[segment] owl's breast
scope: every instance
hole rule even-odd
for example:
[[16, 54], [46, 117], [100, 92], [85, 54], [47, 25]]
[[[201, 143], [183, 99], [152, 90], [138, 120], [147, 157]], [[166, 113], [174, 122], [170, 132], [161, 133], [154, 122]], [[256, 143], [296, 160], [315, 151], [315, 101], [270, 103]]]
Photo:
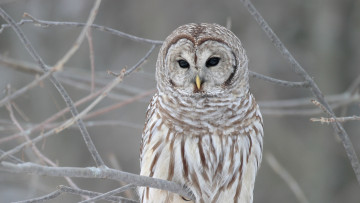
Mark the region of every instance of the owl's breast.
[[[240, 197], [241, 188], [253, 188], [253, 184], [255, 179], [255, 175], [261, 161], [262, 145], [262, 121], [256, 105], [254, 108], [246, 109], [232, 117], [230, 116], [228, 122], [220, 124], [215, 121], [201, 120], [193, 121], [189, 118], [172, 118], [176, 116], [166, 112], [161, 106], [149, 112], [149, 118], [143, 134], [143, 144], [141, 170], [141, 175], [164, 179], [177, 182], [186, 185], [195, 195], [199, 199], [209, 200], [229, 196], [233, 197], [237, 196]], [[245, 179], [243, 174], [248, 174], [248, 168], [251, 168], [252, 173]], [[241, 184], [246, 179], [247, 184]]]

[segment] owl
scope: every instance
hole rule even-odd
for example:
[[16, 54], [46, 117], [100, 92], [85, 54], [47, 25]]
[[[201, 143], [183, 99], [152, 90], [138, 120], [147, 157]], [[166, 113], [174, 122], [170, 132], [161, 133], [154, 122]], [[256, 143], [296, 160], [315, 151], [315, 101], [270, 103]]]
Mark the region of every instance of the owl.
[[262, 159], [263, 139], [263, 120], [258, 106], [249, 90], [248, 67], [248, 59], [240, 40], [229, 30], [219, 25], [206, 23], [196, 24], [192, 23], [181, 26], [175, 30], [167, 37], [160, 50], [156, 65], [157, 93], [153, 96], [146, 114], [146, 121], [142, 136], [140, 155], [140, 161], [141, 175], [172, 181], [182, 185], [194, 194], [194, 200], [190, 200], [177, 194], [162, 190], [145, 187], [139, 188], [139, 196], [142, 203], [193, 202], [199, 203], [222, 202], [252, 203], [255, 178]]

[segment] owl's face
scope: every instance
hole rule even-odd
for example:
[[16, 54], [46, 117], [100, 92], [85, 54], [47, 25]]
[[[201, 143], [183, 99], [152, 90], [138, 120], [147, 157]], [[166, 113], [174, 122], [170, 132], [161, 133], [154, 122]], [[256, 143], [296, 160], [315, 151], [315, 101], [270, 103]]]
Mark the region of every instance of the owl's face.
[[181, 95], [194, 96], [215, 96], [224, 93], [228, 93], [234, 90], [238, 91], [241, 88], [248, 88], [247, 63], [247, 58], [241, 46], [240, 40], [230, 31], [223, 27], [215, 24], [189, 24], [180, 27], [173, 32], [167, 39], [160, 51], [157, 66], [157, 74], [158, 86], [160, 90], [180, 93]]
[[166, 67], [168, 70], [168, 78], [173, 88], [183, 94], [201, 94], [209, 95], [218, 93], [223, 91], [227, 84], [232, 78], [237, 67], [235, 57], [226, 45], [216, 41], [208, 40], [197, 46], [195, 46], [189, 39], [181, 39], [174, 44], [168, 49], [168, 53], [166, 59]]

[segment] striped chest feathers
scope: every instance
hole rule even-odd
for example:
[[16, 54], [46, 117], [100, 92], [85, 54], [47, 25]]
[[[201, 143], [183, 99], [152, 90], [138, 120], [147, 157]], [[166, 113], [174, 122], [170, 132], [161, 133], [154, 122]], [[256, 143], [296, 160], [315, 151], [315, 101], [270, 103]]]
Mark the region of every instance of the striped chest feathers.
[[[207, 196], [213, 196], [219, 193], [220, 190], [226, 188], [233, 188], [234, 192], [241, 181], [241, 177], [247, 165], [250, 161], [257, 169], [261, 160], [263, 129], [261, 115], [256, 104], [250, 94], [247, 99], [230, 105], [226, 108], [212, 107], [209, 105], [207, 109], [198, 109], [184, 106], [180, 117], [178, 112], [169, 112], [166, 105], [162, 105], [160, 100], [156, 105], [160, 108], [155, 108], [148, 116], [148, 126], [144, 131], [146, 153], [143, 158], [149, 157], [152, 160], [149, 165], [150, 176], [175, 181], [185, 184], [197, 194], [202, 197]], [[250, 158], [251, 153], [255, 155]]]

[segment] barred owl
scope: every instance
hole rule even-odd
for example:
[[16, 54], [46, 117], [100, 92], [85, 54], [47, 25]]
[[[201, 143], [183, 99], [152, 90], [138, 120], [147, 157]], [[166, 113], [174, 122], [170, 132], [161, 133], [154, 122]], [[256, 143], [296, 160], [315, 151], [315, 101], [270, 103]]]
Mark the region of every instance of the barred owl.
[[263, 137], [263, 123], [261, 114], [253, 96], [249, 91], [248, 74], [248, 59], [239, 39], [229, 30], [217, 24], [192, 24], [182, 25], [170, 34], [161, 47], [156, 64], [157, 93], [153, 97], [147, 111], [140, 152], [141, 175], [172, 181], [183, 185], [194, 194], [196, 200], [192, 201], [173, 193], [162, 190], [144, 187], [139, 188], [139, 195], [142, 203], [185, 202], [207, 203], [212, 202], [226, 202], [249, 203], [253, 202], [253, 191], [256, 174], [262, 159]]

